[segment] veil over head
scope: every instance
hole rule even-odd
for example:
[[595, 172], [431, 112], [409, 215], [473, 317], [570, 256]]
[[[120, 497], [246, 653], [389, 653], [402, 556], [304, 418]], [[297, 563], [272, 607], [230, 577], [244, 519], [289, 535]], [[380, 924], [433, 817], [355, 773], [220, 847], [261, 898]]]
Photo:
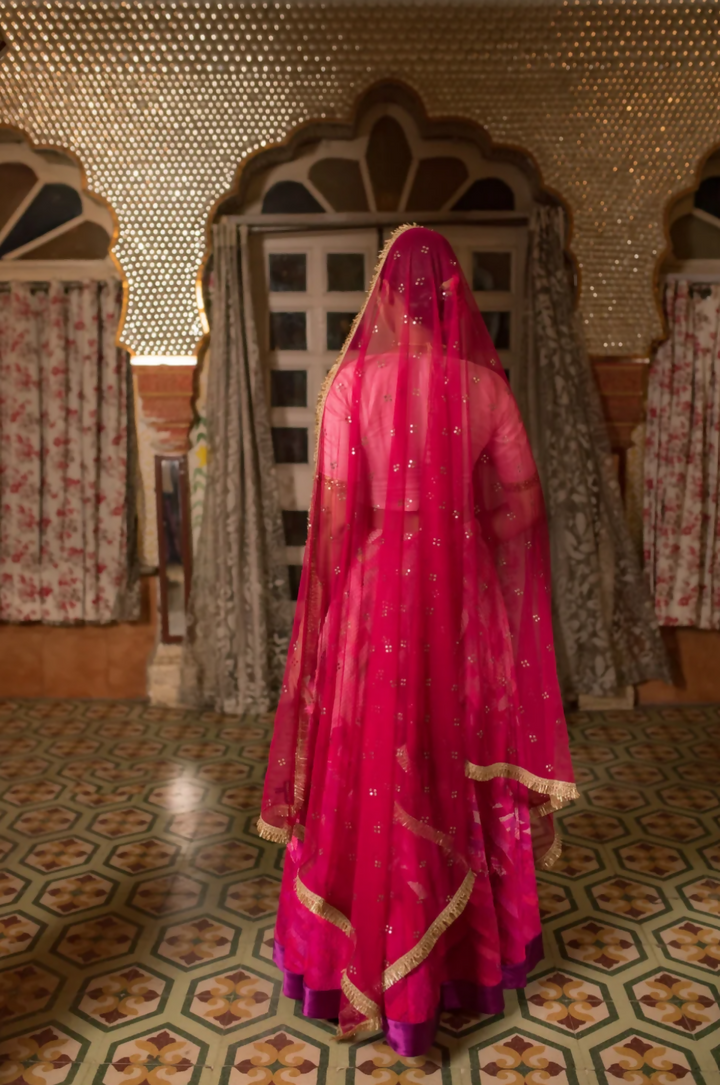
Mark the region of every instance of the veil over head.
[[576, 795], [554, 659], [550, 604], [550, 568], [545, 511], [535, 462], [500, 360], [452, 248], [442, 236], [426, 228], [404, 227], [385, 249], [365, 304], [323, 390], [318, 409], [316, 472], [297, 611], [275, 728], [259, 827], [264, 836], [289, 843], [297, 868], [294, 891], [308, 912], [329, 922], [343, 966], [341, 1028], [345, 1031], [382, 1019], [401, 979], [431, 964], [440, 937], [450, 945], [461, 916], [475, 900], [476, 923], [496, 922], [481, 911], [478, 885], [501, 875], [490, 828], [500, 791], [529, 806], [536, 861], [548, 865], [558, 853], [551, 813]]

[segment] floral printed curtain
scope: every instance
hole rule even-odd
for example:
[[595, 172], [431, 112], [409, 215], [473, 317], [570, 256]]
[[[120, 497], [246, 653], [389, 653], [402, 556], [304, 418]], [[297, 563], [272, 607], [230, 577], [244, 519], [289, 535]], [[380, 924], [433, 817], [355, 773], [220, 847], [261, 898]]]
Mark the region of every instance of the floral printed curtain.
[[564, 696], [612, 696], [626, 687], [654, 678], [671, 679], [647, 583], [628, 530], [599, 397], [574, 310], [573, 293], [564, 256], [565, 221], [561, 207], [538, 206], [531, 228], [528, 285], [528, 360], [526, 384], [518, 391], [541, 474], [548, 510], [552, 562], [554, 627], [559, 676]]
[[44, 284], [11, 283], [0, 289], [0, 621], [68, 624], [78, 622], [104, 623], [137, 616], [133, 442], [128, 357], [115, 345], [123, 299], [117, 282], [88, 282], [73, 284], [53, 282]]
[[692, 626], [704, 629], [720, 629], [720, 522], [718, 516], [720, 484], [720, 285], [703, 285], [678, 281], [667, 283], [663, 300], [670, 334], [656, 352], [650, 371], [648, 398], [645, 462], [644, 541], [645, 559], [660, 624]]
[[292, 621], [283, 527], [278, 495], [267, 396], [250, 299], [247, 230], [224, 222], [212, 228], [214, 264], [211, 337], [206, 391], [207, 479], [198, 546], [194, 561], [183, 674], [186, 699], [215, 706], [218, 711], [237, 713], [248, 711], [265, 712], [274, 707], [279, 695]]

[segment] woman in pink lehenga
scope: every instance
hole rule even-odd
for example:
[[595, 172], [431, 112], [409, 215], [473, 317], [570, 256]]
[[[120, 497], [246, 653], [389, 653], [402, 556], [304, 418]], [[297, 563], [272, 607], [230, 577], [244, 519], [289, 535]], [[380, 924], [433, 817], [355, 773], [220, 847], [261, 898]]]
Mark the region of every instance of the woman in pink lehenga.
[[338, 1018], [342, 1035], [381, 1028], [400, 1055], [423, 1054], [432, 1043], [440, 1010], [500, 1013], [504, 988], [520, 988], [543, 953], [534, 865], [549, 866], [559, 853], [551, 813], [576, 795], [554, 660], [550, 611], [550, 572], [545, 513], [537, 472], [517, 407], [475, 301], [448, 242], [428, 228], [404, 227], [386, 249], [364, 307], [324, 389], [319, 406], [316, 474], [299, 600], [275, 729], [259, 827], [263, 837], [288, 844], [275, 941], [275, 960], [284, 973], [284, 989], [310, 1017]]

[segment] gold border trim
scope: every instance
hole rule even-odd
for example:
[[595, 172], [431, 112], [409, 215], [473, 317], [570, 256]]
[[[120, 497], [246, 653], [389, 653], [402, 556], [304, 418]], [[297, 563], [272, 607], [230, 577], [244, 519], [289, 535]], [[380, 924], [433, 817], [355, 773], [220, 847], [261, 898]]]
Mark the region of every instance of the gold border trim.
[[562, 851], [562, 842], [557, 832], [549, 849], [536, 863], [537, 868], [545, 870], [552, 868], [560, 856]]
[[[534, 791], [549, 796], [559, 804], [552, 807], [553, 811], [566, 803], [580, 797], [579, 791], [573, 782], [553, 780], [540, 777], [517, 765], [498, 762], [485, 767], [466, 761], [465, 766], [465, 776], [476, 781], [484, 782], [500, 778], [509, 779], [522, 784]], [[552, 811], [546, 809], [549, 804], [542, 808], [548, 813]]]
[[287, 827], [276, 827], [269, 824], [260, 815], [256, 823], [259, 836], [263, 839], [274, 843], [285, 844], [289, 843], [292, 837], [292, 829]]
[[395, 823], [400, 825], [415, 835], [436, 845], [448, 856], [460, 863], [467, 869], [468, 864], [464, 857], [458, 854], [451, 837], [420, 821], [411, 815], [396, 801], [394, 805], [394, 812], [393, 819]]
[[348, 1001], [356, 1010], [366, 1018], [365, 1022], [353, 1029], [349, 1036], [359, 1031], [372, 1030], [379, 1030], [382, 1026], [380, 1007], [371, 999], [358, 989], [348, 977], [347, 971], [344, 971], [341, 978], [341, 988]]
[[295, 891], [300, 902], [312, 913], [326, 920], [335, 926], [351, 939], [355, 940], [355, 930], [350, 920], [341, 912], [303, 884], [298, 873], [295, 880]]
[[474, 871], [468, 871], [461, 885], [449, 903], [431, 925], [418, 943], [384, 971], [382, 982], [383, 990], [386, 991], [420, 965], [429, 955], [441, 936], [463, 912], [470, 898], [476, 877]]

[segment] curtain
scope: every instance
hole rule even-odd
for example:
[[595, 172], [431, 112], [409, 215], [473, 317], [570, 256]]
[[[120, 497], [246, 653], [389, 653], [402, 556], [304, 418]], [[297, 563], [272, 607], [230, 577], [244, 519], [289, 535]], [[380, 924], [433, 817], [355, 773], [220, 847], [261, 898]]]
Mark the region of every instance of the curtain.
[[565, 217], [561, 207], [538, 206], [531, 227], [528, 273], [527, 373], [520, 397], [544, 486], [548, 508], [553, 580], [553, 615], [559, 675], [564, 696], [611, 696], [630, 685], [657, 678], [670, 680], [666, 658], [652, 604], [651, 595], [628, 530], [599, 397], [574, 310], [572, 286], [564, 254]]
[[134, 485], [134, 433], [128, 357], [116, 344], [123, 299], [119, 283], [103, 282], [28, 284], [15, 282], [0, 290], [0, 621], [68, 624], [76, 622], [104, 623], [138, 616], [138, 606]]
[[658, 619], [662, 625], [694, 626], [703, 629], [720, 629], [720, 524], [718, 518], [720, 459], [720, 287], [679, 281], [666, 283], [664, 299], [669, 335], [656, 352], [650, 371], [645, 462], [644, 550]]
[[292, 621], [283, 529], [277, 486], [266, 389], [254, 324], [250, 291], [247, 231], [224, 222], [213, 228], [214, 277], [206, 411], [208, 451], [207, 484], [197, 552], [194, 563], [185, 654], [184, 687], [186, 699], [215, 706], [218, 711], [237, 713], [247, 711], [266, 712], [275, 706], [280, 690]]

